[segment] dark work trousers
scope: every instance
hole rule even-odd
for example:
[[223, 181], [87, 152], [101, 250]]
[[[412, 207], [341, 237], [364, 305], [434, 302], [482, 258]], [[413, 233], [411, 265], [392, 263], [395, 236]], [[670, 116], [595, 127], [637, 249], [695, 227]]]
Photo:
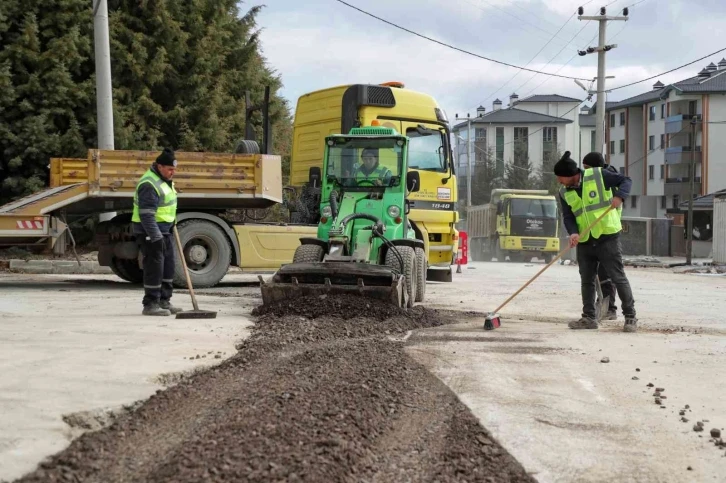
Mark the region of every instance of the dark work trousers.
[[577, 256], [581, 281], [581, 291], [583, 306], [583, 317], [595, 319], [596, 315], [595, 303], [596, 297], [596, 279], [599, 265], [609, 277], [616, 289], [622, 304], [623, 315], [627, 318], [635, 318], [634, 298], [629, 282], [625, 274], [619, 237], [615, 236], [601, 240], [591, 239], [585, 244], [578, 244], [577, 249]]
[[169, 301], [172, 296], [173, 286], [172, 287], [175, 261], [172, 234], [164, 234], [162, 242], [152, 243], [146, 239], [146, 235], [140, 235], [138, 239], [144, 256], [143, 262], [144, 282], [144, 292], [143, 305], [146, 306], [163, 301]]
[[616, 292], [616, 288], [610, 279], [609, 275], [606, 272], [601, 262], [598, 267], [598, 275], [601, 286], [601, 289], [603, 293], [603, 297], [609, 297], [609, 303], [608, 312], [616, 313], [617, 309], [617, 306], [615, 302]]

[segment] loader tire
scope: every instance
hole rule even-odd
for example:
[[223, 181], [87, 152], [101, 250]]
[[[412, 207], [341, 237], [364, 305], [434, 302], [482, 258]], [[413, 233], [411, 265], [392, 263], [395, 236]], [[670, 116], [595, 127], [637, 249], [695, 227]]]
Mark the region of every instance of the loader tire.
[[313, 263], [322, 261], [323, 259], [324, 252], [322, 247], [317, 245], [300, 245], [295, 251], [293, 259], [293, 263]]
[[423, 248], [415, 248], [416, 261], [417, 277], [416, 295], [415, 302], [424, 302], [426, 289], [426, 278], [427, 268], [425, 252]]
[[[219, 283], [230, 268], [232, 251], [229, 240], [221, 228], [212, 222], [200, 220], [190, 220], [182, 223], [177, 227], [193, 288], [207, 288], [212, 287]], [[183, 266], [175, 243], [175, 258], [174, 287], [187, 288]]]
[[[407, 246], [397, 246], [391, 248], [386, 252], [385, 265], [397, 269], [405, 278], [405, 287], [408, 298], [408, 302], [405, 308], [412, 308], [416, 298], [417, 282], [416, 257], [415, 250]], [[404, 267], [400, 267], [400, 262], [396, 254], [397, 251], [404, 263]]]

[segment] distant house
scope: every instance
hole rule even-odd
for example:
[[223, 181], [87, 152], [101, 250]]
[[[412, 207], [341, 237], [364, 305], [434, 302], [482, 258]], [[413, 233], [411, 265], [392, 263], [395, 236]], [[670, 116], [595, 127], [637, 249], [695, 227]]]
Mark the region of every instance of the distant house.
[[[558, 95], [534, 95], [520, 100], [516, 94], [511, 94], [509, 107], [503, 108], [501, 100], [495, 99], [492, 110], [488, 112], [483, 106], [478, 107], [476, 118], [472, 119], [470, 125], [466, 121], [455, 123], [453, 131], [456, 140], [455, 149], [460, 184], [464, 184], [468, 172], [467, 157], [467, 149], [471, 156], [472, 170], [482, 160], [488, 150], [495, 158], [501, 173], [504, 171], [504, 165], [513, 160], [515, 143], [519, 143], [526, 151], [534, 169], [541, 169], [544, 159], [566, 150], [572, 150], [571, 146], [576, 143], [579, 136], [579, 112], [577, 108], [581, 100]], [[469, 138], [474, 142], [468, 143]]]
[[[681, 222], [684, 203], [690, 195], [689, 166], [692, 158], [696, 167], [694, 196], [704, 196], [726, 188], [726, 59], [722, 59], [718, 65], [711, 63], [693, 77], [668, 85], [656, 81], [650, 91], [610, 105], [607, 109], [605, 138], [608, 158], [613, 165], [633, 179], [632, 195], [624, 210], [624, 216], [661, 217], [667, 216]], [[695, 123], [695, 136], [693, 136], [692, 119]]]

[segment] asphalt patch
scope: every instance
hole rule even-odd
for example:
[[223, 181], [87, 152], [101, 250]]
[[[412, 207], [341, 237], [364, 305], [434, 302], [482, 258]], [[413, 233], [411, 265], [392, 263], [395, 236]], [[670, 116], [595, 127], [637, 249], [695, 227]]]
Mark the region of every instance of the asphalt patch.
[[130, 414], [122, 415], [106, 429], [83, 434], [66, 450], [46, 460], [39, 468], [19, 481], [150, 482], [193, 482], [342, 481], [535, 482], [512, 456], [508, 454], [448, 388], [405, 353], [403, 343], [389, 339], [413, 329], [461, 321], [459, 315], [419, 308], [404, 311], [378, 303], [348, 297], [344, 300], [316, 299], [260, 310], [251, 337], [240, 344], [238, 354], [216, 367], [180, 380], [178, 384], [156, 394]]

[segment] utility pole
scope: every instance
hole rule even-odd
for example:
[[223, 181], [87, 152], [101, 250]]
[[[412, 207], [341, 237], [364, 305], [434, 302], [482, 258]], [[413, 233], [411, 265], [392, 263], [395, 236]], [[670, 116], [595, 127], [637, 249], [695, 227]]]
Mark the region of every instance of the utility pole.
[[113, 106], [111, 74], [107, 0], [94, 0], [94, 35], [97, 105], [97, 125], [98, 149], [109, 150], [114, 150], [113, 113]]
[[[112, 85], [110, 54], [110, 46], [108, 20], [108, 11], [107, 0], [93, 0], [94, 34], [95, 66], [97, 98], [97, 148], [104, 150], [114, 150], [114, 132]], [[116, 216], [115, 212], [102, 213], [98, 216], [100, 221], [108, 221]]]
[[607, 51], [617, 47], [618, 44], [606, 45], [606, 30], [608, 21], [628, 21], [628, 7], [622, 10], [624, 16], [607, 16], [606, 7], [600, 7], [600, 15], [596, 16], [583, 16], [584, 11], [583, 7], [578, 7], [578, 20], [598, 21], [599, 25], [599, 41], [597, 47], [589, 47], [585, 50], [577, 52], [580, 56], [584, 56], [596, 52], [598, 53], [597, 99], [596, 112], [596, 151], [603, 152], [604, 129], [605, 123], [605, 95], [606, 87], [605, 83], [606, 61], [605, 55]]
[[[467, 211], [471, 206], [471, 193], [472, 189], [471, 185], [472, 177], [473, 151], [474, 145], [472, 142], [472, 121], [481, 118], [483, 114], [480, 114], [476, 117], [472, 118], [469, 113], [465, 118], [461, 118], [456, 114], [456, 120], [465, 119], [467, 122], [467, 132], [466, 145], [467, 167]], [[463, 140], [461, 136], [458, 137]]]
[[691, 157], [689, 165], [689, 197], [687, 227], [686, 264], [690, 266], [692, 262], [693, 224], [693, 208], [695, 181], [695, 157], [697, 120], [695, 117], [691, 119]]

